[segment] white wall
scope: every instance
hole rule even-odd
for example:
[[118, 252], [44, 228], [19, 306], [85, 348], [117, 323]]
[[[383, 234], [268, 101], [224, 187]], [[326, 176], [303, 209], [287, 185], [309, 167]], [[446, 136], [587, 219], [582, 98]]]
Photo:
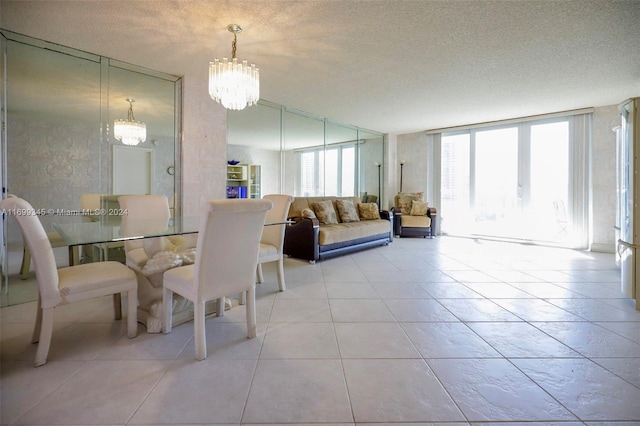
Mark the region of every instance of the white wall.
[[226, 132], [226, 110], [210, 98], [208, 94], [207, 80], [185, 76], [183, 80], [183, 139], [182, 143], [183, 215], [197, 215], [203, 205], [207, 200], [226, 197], [226, 167], [227, 155]]
[[595, 108], [593, 116], [592, 157], [591, 195], [592, 199], [591, 212], [592, 212], [590, 245], [592, 250], [598, 251], [615, 252], [615, 235], [614, 231], [616, 202], [616, 145], [615, 132], [611, 129], [620, 125], [621, 121], [617, 105]]
[[229, 160], [234, 159], [239, 161], [243, 164], [255, 164], [261, 166], [261, 191], [263, 196], [269, 194], [276, 194], [281, 193], [280, 186], [280, 152], [239, 145], [228, 145], [227, 156]]
[[[410, 134], [398, 135], [397, 160], [396, 171], [397, 187], [389, 192], [394, 194], [400, 191], [400, 162], [404, 160], [403, 173], [403, 192], [423, 192], [427, 193], [428, 177], [427, 162], [428, 154], [427, 137], [424, 131]], [[426, 200], [425, 201], [430, 202], [433, 200]]]

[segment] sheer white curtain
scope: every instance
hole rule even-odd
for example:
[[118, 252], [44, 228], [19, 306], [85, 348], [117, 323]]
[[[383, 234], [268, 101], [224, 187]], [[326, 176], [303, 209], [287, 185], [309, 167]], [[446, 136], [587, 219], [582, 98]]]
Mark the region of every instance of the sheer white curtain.
[[571, 248], [582, 249], [588, 248], [589, 242], [589, 221], [591, 162], [590, 154], [591, 150], [592, 118], [592, 113], [570, 116], [569, 148], [570, 146], [569, 165], [570, 186], [569, 193], [570, 204], [568, 213], [572, 224], [570, 231], [569, 243]]
[[[428, 177], [426, 199], [431, 200], [431, 204], [435, 207], [437, 212], [440, 212], [441, 206], [441, 133], [427, 134], [427, 153], [428, 151], [427, 165]], [[436, 235], [440, 234], [440, 220], [436, 220]]]

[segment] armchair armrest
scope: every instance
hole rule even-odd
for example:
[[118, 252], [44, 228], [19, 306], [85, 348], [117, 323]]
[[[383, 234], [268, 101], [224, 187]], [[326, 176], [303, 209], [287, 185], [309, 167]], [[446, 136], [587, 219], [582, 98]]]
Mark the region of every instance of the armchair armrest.
[[393, 210], [393, 208], [389, 210], [381, 210], [379, 211], [381, 219], [389, 220], [390, 222], [390, 233], [389, 238], [391, 243], [395, 234], [394, 208]]
[[400, 210], [395, 210], [397, 209], [393, 206], [390, 210], [394, 217], [392, 231], [395, 236], [400, 236], [401, 234], [401, 230], [402, 214]]
[[285, 226], [285, 231], [283, 253], [288, 256], [308, 260], [312, 262], [319, 260], [319, 221], [315, 218], [302, 218], [296, 224]]

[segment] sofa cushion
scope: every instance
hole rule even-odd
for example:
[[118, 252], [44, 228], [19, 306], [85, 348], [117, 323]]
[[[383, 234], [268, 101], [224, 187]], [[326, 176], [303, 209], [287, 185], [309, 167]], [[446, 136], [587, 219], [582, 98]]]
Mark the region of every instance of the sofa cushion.
[[315, 202], [328, 201], [332, 201], [335, 210], [335, 201], [338, 199], [345, 199], [350, 200], [356, 205], [361, 202], [360, 198], [356, 197], [344, 197], [328, 196], [324, 197], [320, 196], [315, 196], [311, 197], [295, 197], [294, 201], [291, 204], [289, 211], [288, 217], [293, 218], [302, 219], [302, 211], [306, 208], [311, 208], [313, 211], [313, 205]]
[[324, 201], [319, 201], [313, 203], [312, 207], [320, 223], [327, 225], [334, 224], [338, 224], [337, 216], [333, 204], [331, 200], [326, 200]]
[[373, 220], [380, 219], [379, 209], [376, 203], [360, 203], [357, 205], [359, 213], [360, 220]]
[[428, 216], [419, 216], [403, 215], [401, 219], [401, 225], [404, 229], [405, 227], [412, 228], [426, 228], [431, 226], [431, 218]]
[[359, 221], [358, 212], [355, 205], [351, 200], [341, 199], [336, 199], [336, 205], [339, 216], [341, 222], [346, 223]]
[[423, 216], [427, 215], [428, 208], [428, 204], [424, 202], [416, 200], [413, 200], [412, 203], [410, 214], [412, 216]]
[[[312, 201], [310, 201], [308, 197], [295, 197], [294, 201], [292, 202], [289, 210], [288, 217], [293, 218], [302, 218], [302, 212], [305, 208], [312, 209]], [[313, 200], [316, 201], [321, 201], [319, 200]]]
[[317, 218], [314, 212], [311, 208], [304, 208], [301, 212], [302, 219], [303, 218], [308, 218], [312, 219]]
[[347, 241], [379, 234], [390, 233], [390, 224], [389, 220], [380, 219], [376, 220], [370, 220], [319, 226], [319, 245], [327, 245]]

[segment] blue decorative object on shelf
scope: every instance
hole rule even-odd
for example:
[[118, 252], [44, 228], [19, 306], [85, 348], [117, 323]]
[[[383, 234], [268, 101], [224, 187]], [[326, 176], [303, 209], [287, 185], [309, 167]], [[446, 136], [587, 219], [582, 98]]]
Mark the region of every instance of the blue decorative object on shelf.
[[230, 165], [236, 165], [240, 163], [240, 161], [236, 160], [229, 160], [226, 162]]

